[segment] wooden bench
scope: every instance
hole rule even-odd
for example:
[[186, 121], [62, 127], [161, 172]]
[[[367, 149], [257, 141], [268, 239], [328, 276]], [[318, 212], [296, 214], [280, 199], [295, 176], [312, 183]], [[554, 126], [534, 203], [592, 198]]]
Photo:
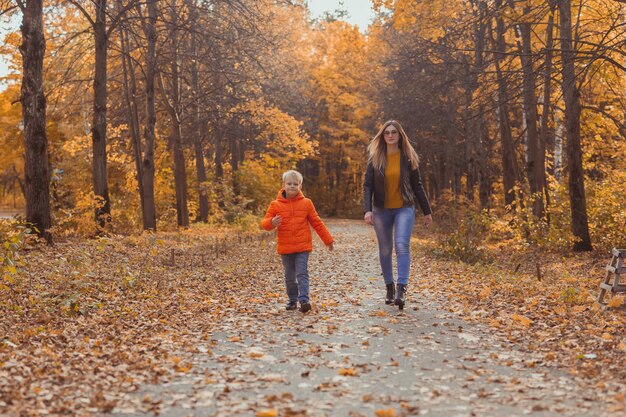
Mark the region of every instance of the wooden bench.
[[[619, 249], [613, 248], [611, 252], [612, 256], [611, 262], [606, 267], [606, 276], [604, 280], [600, 285], [601, 290], [598, 297], [598, 301], [600, 304], [604, 304], [604, 298], [608, 290], [609, 291], [614, 294], [619, 293], [626, 293], [626, 284], [620, 284], [620, 275], [626, 272], [626, 265], [624, 265], [624, 259], [626, 256], [626, 249]], [[611, 278], [613, 281], [611, 284]]]

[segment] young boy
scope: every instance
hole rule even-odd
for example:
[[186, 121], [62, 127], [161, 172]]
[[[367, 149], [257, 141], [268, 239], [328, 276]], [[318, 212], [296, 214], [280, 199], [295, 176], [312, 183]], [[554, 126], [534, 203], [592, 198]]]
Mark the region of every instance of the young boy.
[[288, 297], [287, 310], [296, 310], [298, 301], [300, 301], [300, 312], [307, 313], [311, 308], [309, 293], [308, 259], [312, 248], [312, 238], [309, 223], [315, 230], [329, 250], [333, 250], [333, 238], [317, 213], [311, 200], [304, 197], [301, 191], [303, 177], [299, 172], [291, 170], [284, 173], [282, 177], [282, 187], [278, 194], [277, 199], [271, 202], [267, 211], [260, 224], [267, 231], [277, 228], [277, 251], [281, 256], [284, 269], [286, 290]]

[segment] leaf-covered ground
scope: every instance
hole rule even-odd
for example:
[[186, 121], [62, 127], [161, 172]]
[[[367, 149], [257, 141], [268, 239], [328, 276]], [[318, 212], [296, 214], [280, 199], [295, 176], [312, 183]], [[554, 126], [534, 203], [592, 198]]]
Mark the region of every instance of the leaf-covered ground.
[[472, 266], [428, 255], [437, 251], [432, 240], [416, 239], [415, 245], [428, 259], [428, 267], [418, 275], [421, 290], [444, 298], [447, 309], [466, 321], [488, 324], [490, 332], [501, 339], [512, 341], [521, 351], [541, 353], [539, 364], [559, 368], [597, 384], [598, 394], [620, 392], [613, 397], [604, 397], [605, 401], [614, 402], [623, 409], [626, 390], [626, 319], [623, 295], [607, 295], [608, 307], [598, 304], [599, 284], [605, 277], [605, 267], [611, 259], [611, 254], [572, 254], [566, 257], [557, 254], [528, 252], [521, 246], [497, 245], [491, 249], [492, 262], [487, 266], [477, 264]]
[[270, 234], [254, 236], [224, 232], [217, 237], [203, 227], [181, 233], [60, 242], [54, 247], [34, 246], [23, 255], [26, 265], [22, 277], [1, 292], [0, 407], [3, 415], [170, 415], [345, 416], [460, 415], [618, 415], [624, 411], [624, 310], [601, 310], [593, 301], [606, 259], [543, 259], [541, 282], [515, 251], [502, 249], [497, 266], [473, 267], [432, 256], [434, 242], [419, 230], [414, 243], [414, 276], [404, 313], [381, 302], [383, 294], [372, 230], [357, 221], [330, 221], [329, 225], [337, 240], [337, 249], [330, 254], [317, 246], [310, 263], [313, 311], [307, 314], [283, 311], [282, 269]]

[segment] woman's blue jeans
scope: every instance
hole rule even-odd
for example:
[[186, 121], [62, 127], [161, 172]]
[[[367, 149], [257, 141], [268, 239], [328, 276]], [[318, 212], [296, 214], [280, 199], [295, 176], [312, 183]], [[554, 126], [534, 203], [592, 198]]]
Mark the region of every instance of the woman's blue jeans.
[[394, 244], [397, 258], [397, 284], [407, 285], [410, 271], [410, 240], [414, 224], [414, 220], [415, 214], [413, 205], [405, 207], [392, 209], [380, 208], [373, 207], [373, 225], [377, 236], [379, 251], [379, 258], [385, 284], [394, 284], [392, 261], [392, 251]]
[[282, 254], [281, 257], [284, 268], [286, 290], [290, 302], [294, 302], [298, 301], [303, 302], [309, 302], [309, 286], [308, 261], [310, 252], [297, 252], [299, 253], [286, 254]]

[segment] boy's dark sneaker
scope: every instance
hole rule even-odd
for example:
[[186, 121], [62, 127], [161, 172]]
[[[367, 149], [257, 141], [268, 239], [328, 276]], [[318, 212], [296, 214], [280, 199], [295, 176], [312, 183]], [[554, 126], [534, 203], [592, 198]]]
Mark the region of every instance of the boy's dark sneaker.
[[291, 301], [287, 303], [285, 309], [288, 310], [295, 310], [297, 307], [297, 302], [293, 301], [293, 302]]
[[311, 304], [307, 302], [301, 302], [300, 305], [300, 312], [305, 313], [311, 310]]

